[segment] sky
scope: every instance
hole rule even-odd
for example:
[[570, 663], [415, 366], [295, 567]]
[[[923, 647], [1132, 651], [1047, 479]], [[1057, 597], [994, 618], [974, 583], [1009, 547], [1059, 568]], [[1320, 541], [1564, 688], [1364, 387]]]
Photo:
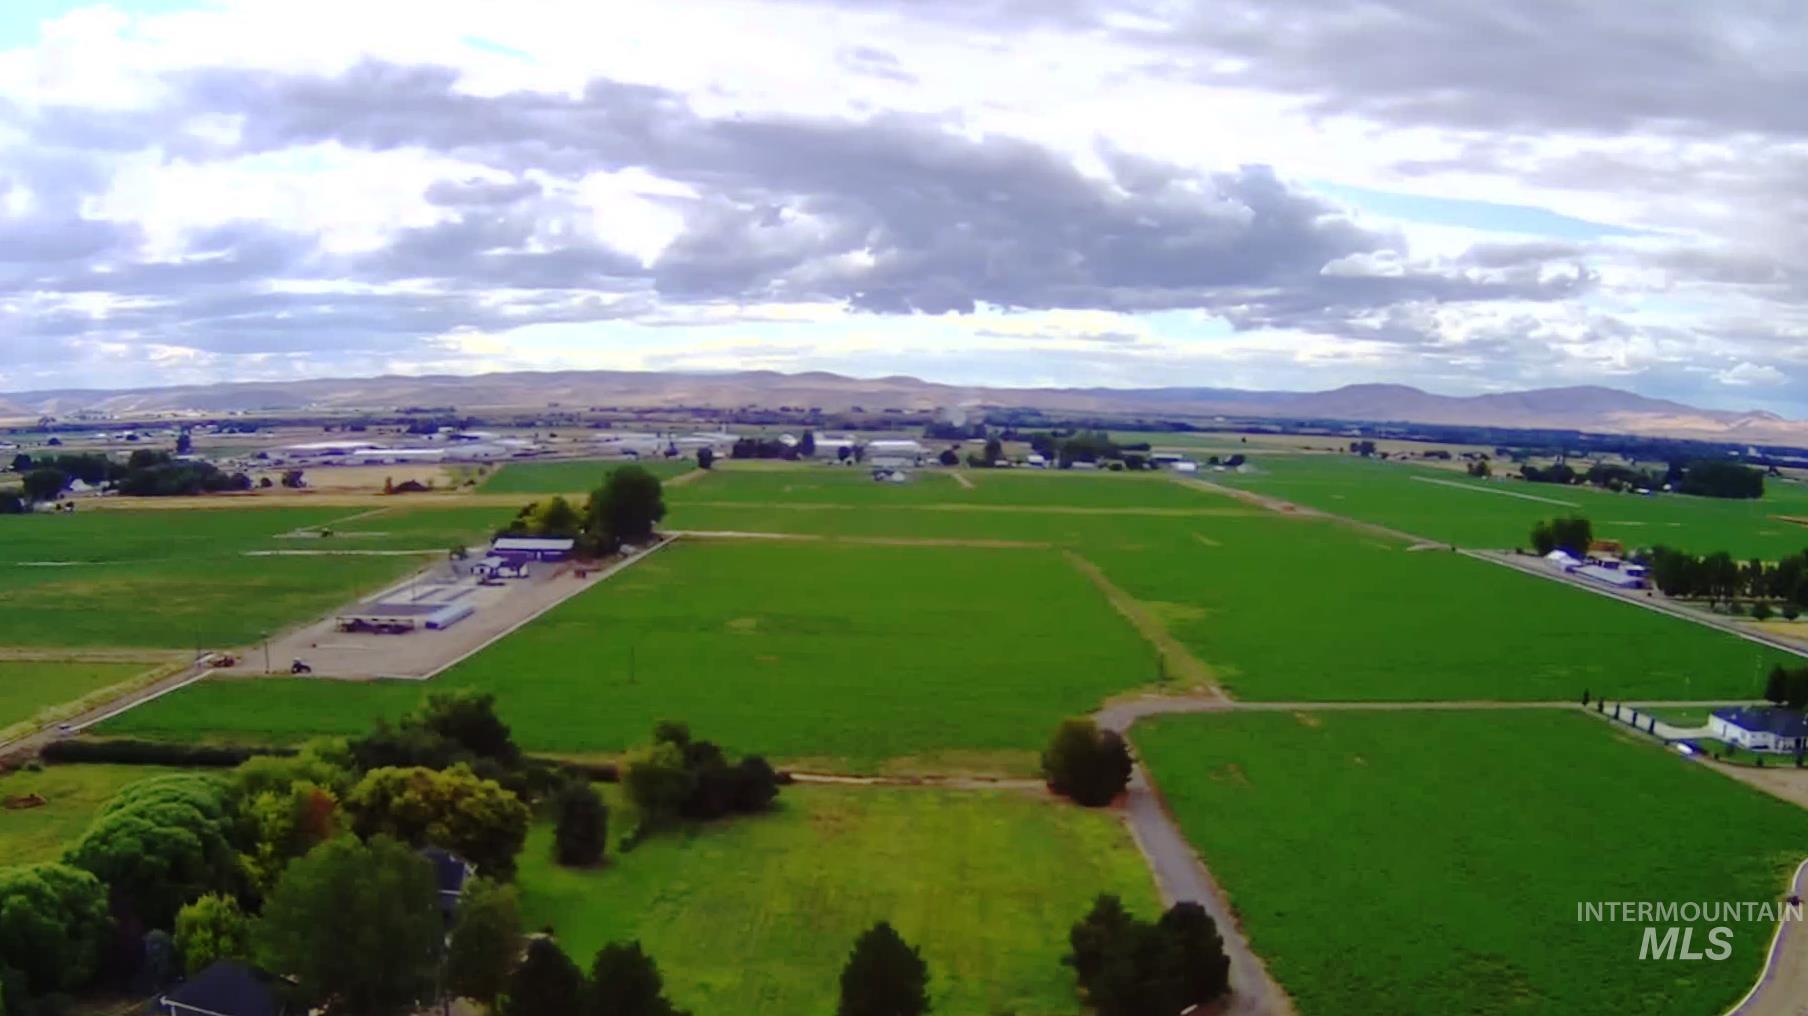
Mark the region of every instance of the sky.
[[0, 391], [522, 369], [821, 370], [990, 385], [1199, 386], [1302, 390], [1391, 381], [1451, 394], [1599, 383], [1704, 406], [1808, 414], [1808, 6], [1792, 0], [1525, 0], [1503, 5], [1426, 0], [685, 0], [115, 0], [0, 1]]

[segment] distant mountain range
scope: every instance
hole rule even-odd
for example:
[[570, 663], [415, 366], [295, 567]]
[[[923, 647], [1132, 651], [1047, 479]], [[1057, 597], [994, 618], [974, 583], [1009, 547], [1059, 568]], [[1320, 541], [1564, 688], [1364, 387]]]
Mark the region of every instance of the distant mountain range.
[[1227, 416], [1563, 429], [1670, 436], [1754, 443], [1808, 444], [1808, 423], [1761, 411], [1738, 412], [1703, 409], [1606, 387], [1566, 387], [1459, 397], [1437, 395], [1403, 384], [1363, 384], [1316, 392], [1256, 391], [1222, 388], [999, 388], [940, 384], [902, 376], [862, 379], [821, 372], [790, 374], [767, 371], [720, 373], [568, 371], [218, 384], [111, 391], [64, 390], [0, 394], [0, 416], [69, 415], [83, 410], [126, 415], [187, 410], [205, 412], [339, 410], [453, 406], [461, 410], [607, 407], [644, 408], [671, 406], [734, 408], [821, 407], [824, 411], [1026, 408], [1057, 412], [1187, 417]]

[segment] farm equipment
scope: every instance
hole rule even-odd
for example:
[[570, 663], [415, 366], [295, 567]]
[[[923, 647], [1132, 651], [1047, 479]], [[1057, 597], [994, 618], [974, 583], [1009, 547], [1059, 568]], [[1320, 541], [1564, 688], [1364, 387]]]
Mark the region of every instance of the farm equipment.
[[305, 675], [309, 675], [313, 673], [313, 668], [305, 662], [299, 659], [292, 661], [290, 673], [296, 676]]

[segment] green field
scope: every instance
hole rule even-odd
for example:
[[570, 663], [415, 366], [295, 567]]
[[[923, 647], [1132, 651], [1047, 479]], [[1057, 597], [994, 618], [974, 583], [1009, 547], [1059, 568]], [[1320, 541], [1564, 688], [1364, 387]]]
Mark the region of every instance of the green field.
[[730, 462], [717, 467], [696, 482], [669, 491], [668, 500], [674, 505], [793, 505], [807, 509], [840, 504], [851, 508], [896, 507], [957, 510], [970, 506], [1056, 506], [1082, 510], [1133, 507], [1156, 509], [1225, 507], [1222, 498], [1177, 484], [1160, 474], [1123, 474], [1088, 472], [1053, 472], [1025, 469], [916, 469], [905, 483], [877, 482], [866, 467], [825, 464], [750, 465]]
[[0, 811], [0, 866], [45, 862], [59, 859], [65, 850], [85, 830], [95, 812], [125, 785], [175, 770], [156, 767], [119, 765], [69, 765], [47, 767], [37, 772], [20, 771], [0, 776], [0, 799], [37, 793], [48, 802], [40, 807]]
[[[1105, 696], [1155, 679], [1154, 653], [1056, 551], [749, 541], [681, 543], [569, 602], [433, 682], [433, 688], [472, 686], [493, 691], [522, 744], [541, 751], [611, 753], [640, 742], [659, 718], [680, 718], [735, 749], [862, 770], [926, 762], [1024, 771], [1059, 718], [1095, 708]], [[141, 707], [107, 724], [108, 732], [149, 736], [294, 740], [316, 733], [362, 731], [377, 715], [395, 715], [415, 705], [426, 689], [414, 682], [366, 683], [236, 679], [203, 683]]]
[[91, 693], [129, 680], [152, 669], [154, 664], [146, 662], [81, 662], [0, 660], [0, 730], [31, 720], [46, 709], [75, 701]]
[[1741, 561], [1755, 556], [1770, 559], [1808, 549], [1808, 526], [1774, 517], [1780, 515], [1808, 517], [1808, 485], [1769, 479], [1764, 499], [1743, 501], [1668, 495], [1613, 494], [1588, 487], [1528, 483], [1512, 479], [1475, 480], [1450, 470], [1332, 455], [1265, 456], [1251, 461], [1251, 473], [1210, 473], [1209, 479], [1432, 539], [1471, 547], [1506, 548], [1529, 545], [1529, 530], [1538, 520], [1578, 513], [1592, 520], [1596, 536], [1622, 540], [1629, 548], [1665, 544], [1699, 553], [1727, 550]]
[[1168, 717], [1137, 728], [1133, 738], [1187, 834], [1229, 892], [1256, 949], [1305, 1014], [1655, 1014], [1719, 1012], [1754, 981], [1774, 925], [1735, 924], [1732, 956], [1721, 963], [1638, 962], [1642, 925], [1577, 921], [1580, 901], [1774, 901], [1808, 847], [1808, 814], [1587, 717], [1564, 711], [1364, 712]]
[[[8, 620], [0, 630], [0, 645], [27, 646], [187, 648], [232, 646], [256, 640], [260, 634], [299, 623], [394, 581], [457, 542], [480, 538], [509, 516], [507, 509], [400, 507], [375, 511], [338, 508], [107, 511], [0, 518], [0, 611]], [[345, 551], [419, 550], [423, 557], [325, 553]], [[309, 535], [325, 527], [336, 534], [325, 539]]]
[[1151, 916], [1157, 904], [1150, 877], [1126, 830], [1111, 813], [1062, 806], [1033, 795], [1001, 791], [944, 791], [921, 788], [793, 787], [782, 794], [778, 813], [704, 826], [693, 832], [652, 839], [594, 871], [562, 869], [550, 862], [550, 830], [537, 825], [522, 856], [519, 882], [528, 926], [550, 925], [581, 967], [605, 942], [637, 938], [658, 961], [676, 1004], [695, 1013], [832, 1013], [839, 970], [855, 937], [875, 920], [889, 920], [909, 942], [920, 946], [930, 970], [933, 1012], [952, 1015], [1077, 1013], [1073, 974], [1061, 964], [1068, 929], [1101, 891], [1119, 894], [1131, 908]]
[[492, 474], [479, 488], [482, 493], [569, 494], [586, 493], [599, 487], [604, 475], [624, 465], [638, 465], [663, 478], [670, 478], [695, 469], [694, 462], [688, 459], [635, 461], [618, 459], [599, 460], [569, 460], [510, 463]]

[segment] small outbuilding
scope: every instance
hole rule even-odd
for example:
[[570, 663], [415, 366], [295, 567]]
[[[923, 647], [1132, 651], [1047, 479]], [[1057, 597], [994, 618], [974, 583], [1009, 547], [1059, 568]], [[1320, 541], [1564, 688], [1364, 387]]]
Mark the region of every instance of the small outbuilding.
[[1713, 711], [1708, 724], [1711, 734], [1718, 739], [1754, 752], [1795, 753], [1808, 743], [1808, 720], [1801, 711], [1774, 706], [1724, 707]]
[[573, 555], [576, 540], [565, 538], [514, 537], [504, 536], [494, 539], [491, 549], [493, 555], [504, 557], [518, 557], [534, 561], [566, 561]]

